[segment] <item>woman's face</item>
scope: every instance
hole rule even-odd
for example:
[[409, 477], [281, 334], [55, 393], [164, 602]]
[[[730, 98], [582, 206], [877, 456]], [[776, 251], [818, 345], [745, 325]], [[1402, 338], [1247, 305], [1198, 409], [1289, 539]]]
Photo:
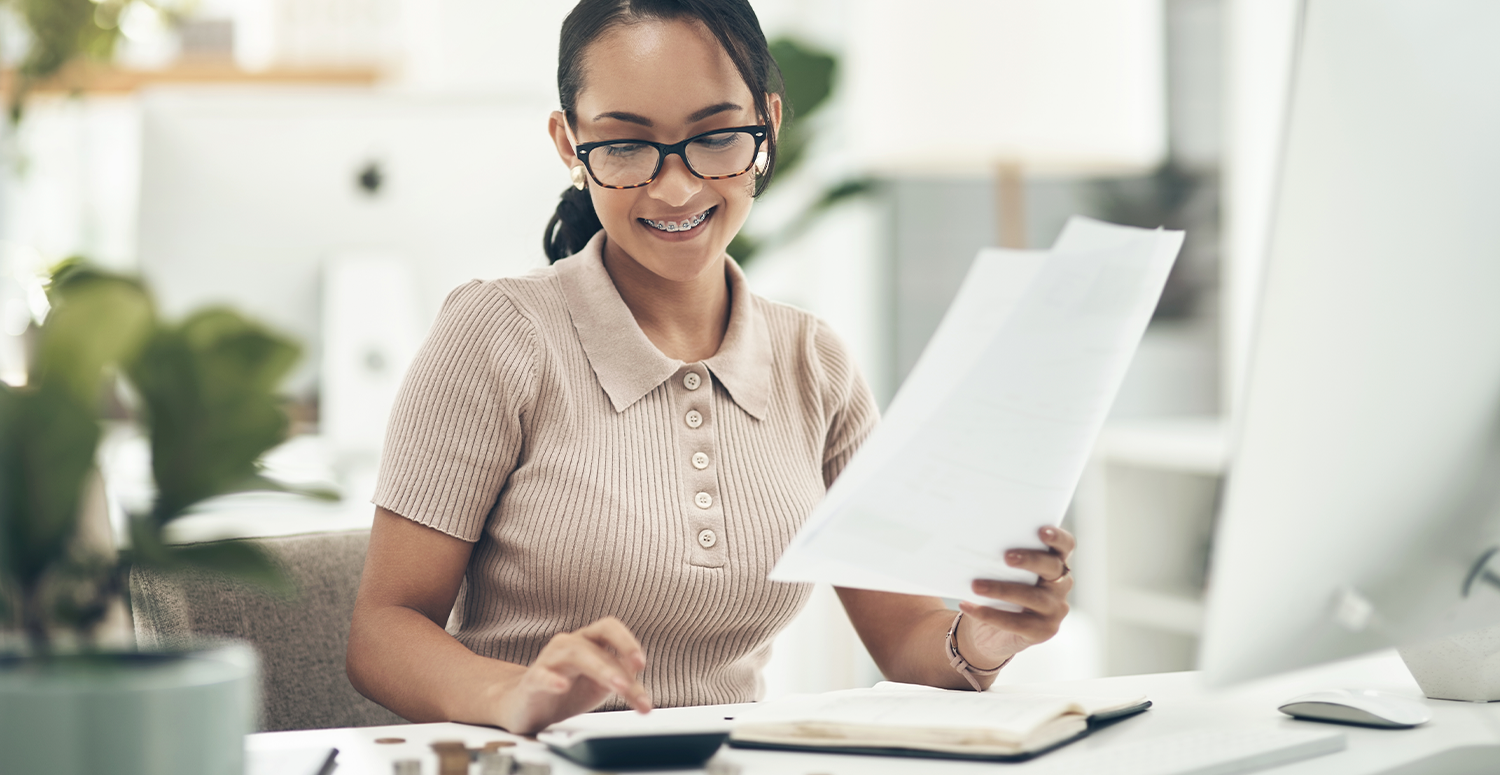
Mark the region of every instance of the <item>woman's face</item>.
[[[620, 26], [602, 35], [587, 48], [582, 87], [576, 101], [577, 131], [571, 138], [563, 113], [555, 111], [549, 125], [560, 155], [569, 166], [579, 165], [573, 145], [621, 138], [671, 144], [711, 130], [759, 124], [750, 91], [718, 41], [700, 23], [684, 21], [648, 21]], [[688, 171], [680, 155], [666, 157], [657, 176], [649, 185], [630, 189], [606, 189], [589, 180], [591, 198], [607, 236], [608, 258], [631, 260], [665, 280], [684, 282], [721, 269], [721, 256], [746, 219], [752, 203], [753, 172], [722, 180], [702, 180]], [[702, 217], [701, 223], [685, 231], [666, 231], [648, 222], [694, 222]], [[779, 127], [781, 107], [778, 95], [770, 95], [771, 124]]]

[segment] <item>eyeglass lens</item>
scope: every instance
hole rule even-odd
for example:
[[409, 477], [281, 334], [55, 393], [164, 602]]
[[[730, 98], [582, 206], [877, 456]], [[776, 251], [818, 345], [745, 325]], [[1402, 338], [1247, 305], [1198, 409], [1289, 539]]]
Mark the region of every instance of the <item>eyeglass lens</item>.
[[[712, 133], [696, 138], [688, 143], [683, 154], [689, 167], [701, 177], [719, 177], [736, 175], [747, 171], [753, 162], [757, 145], [755, 136], [749, 131]], [[596, 147], [589, 152], [587, 159], [592, 173], [602, 184], [610, 186], [636, 186], [648, 182], [656, 172], [660, 158], [660, 150], [654, 146], [637, 142], [622, 141]]]

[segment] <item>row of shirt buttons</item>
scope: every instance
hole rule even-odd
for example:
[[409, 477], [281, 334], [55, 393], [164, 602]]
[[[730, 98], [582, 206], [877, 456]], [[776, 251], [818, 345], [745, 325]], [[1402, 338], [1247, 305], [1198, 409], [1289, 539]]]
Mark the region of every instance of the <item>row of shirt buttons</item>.
[[[712, 507], [713, 501], [712, 496], [706, 492], [698, 492], [695, 497], [694, 502], [700, 509], [707, 509]], [[701, 378], [697, 373], [689, 372], [683, 378], [684, 387], [689, 390], [696, 390], [701, 384]], [[696, 410], [690, 410], [685, 417], [686, 424], [693, 429], [701, 427], [703, 420], [702, 415]], [[712, 530], [704, 529], [699, 535], [699, 542], [706, 548], [710, 548], [717, 542]], [[699, 452], [692, 457], [692, 463], [696, 469], [702, 470], [707, 467], [708, 459], [706, 454]]]
[[[718, 544], [718, 535], [714, 529], [705, 528], [698, 531], [697, 540], [700, 547], [706, 550], [712, 549]], [[703, 378], [697, 372], [689, 371], [682, 376], [681, 385], [688, 391], [695, 391], [704, 384]], [[696, 430], [703, 426], [705, 419], [699, 410], [691, 409], [684, 414], [684, 421], [689, 429]], [[712, 494], [706, 491], [699, 491], [693, 497], [694, 504], [698, 509], [707, 511], [715, 506]], [[701, 471], [707, 469], [711, 461], [709, 455], [701, 450], [691, 454], [690, 462], [694, 469]]]

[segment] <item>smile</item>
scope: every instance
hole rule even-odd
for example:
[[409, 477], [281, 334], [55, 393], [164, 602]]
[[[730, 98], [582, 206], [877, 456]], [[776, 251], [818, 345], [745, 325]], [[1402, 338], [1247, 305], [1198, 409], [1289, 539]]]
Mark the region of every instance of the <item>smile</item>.
[[683, 232], [692, 230], [707, 220], [715, 210], [717, 205], [697, 215], [679, 222], [675, 221], [664, 221], [641, 218], [639, 221], [655, 229], [665, 232]]

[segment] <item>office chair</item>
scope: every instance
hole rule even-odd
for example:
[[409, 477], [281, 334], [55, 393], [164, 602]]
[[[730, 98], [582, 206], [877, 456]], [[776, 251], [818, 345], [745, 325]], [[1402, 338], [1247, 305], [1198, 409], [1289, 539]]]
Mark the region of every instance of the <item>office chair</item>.
[[142, 648], [172, 648], [190, 644], [196, 639], [233, 637], [251, 643], [259, 655], [262, 680], [261, 731], [367, 726], [402, 723], [402, 718], [361, 696], [346, 679], [345, 657], [351, 618], [369, 538], [368, 530], [251, 539], [271, 554], [300, 591], [295, 599], [281, 600], [238, 581], [205, 572], [164, 573], [136, 568], [131, 573], [131, 599], [137, 643]]

